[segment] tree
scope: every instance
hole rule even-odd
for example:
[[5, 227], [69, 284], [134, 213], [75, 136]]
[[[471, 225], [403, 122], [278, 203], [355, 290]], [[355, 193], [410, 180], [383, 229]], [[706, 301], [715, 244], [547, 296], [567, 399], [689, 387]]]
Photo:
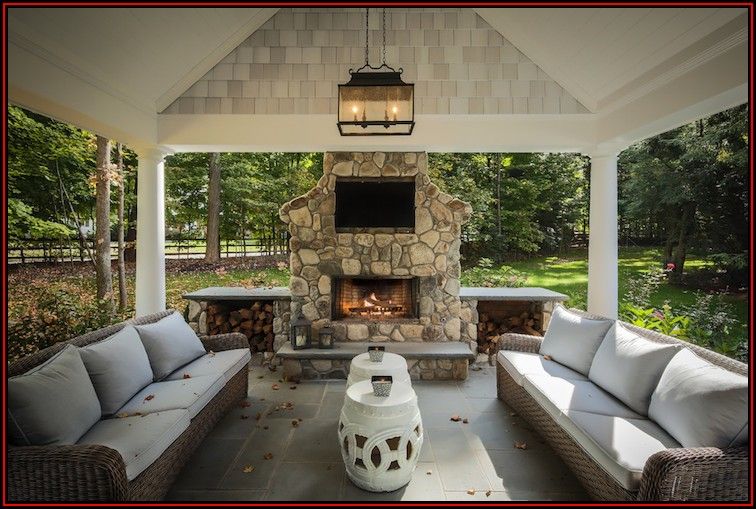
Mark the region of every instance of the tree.
[[97, 164], [95, 177], [96, 189], [96, 245], [95, 249], [96, 255], [96, 276], [97, 298], [106, 301], [107, 305], [112, 308], [113, 304], [113, 297], [110, 244], [110, 174], [111, 170], [110, 157], [110, 140], [97, 135]]
[[216, 263], [220, 262], [220, 239], [219, 235], [220, 221], [220, 213], [221, 205], [220, 201], [221, 183], [221, 174], [220, 153], [210, 153], [208, 169], [209, 178], [208, 193], [208, 210], [205, 261], [209, 263]]
[[119, 301], [119, 311], [124, 312], [127, 306], [127, 296], [125, 266], [124, 218], [125, 196], [125, 174], [123, 154], [123, 148], [120, 142], [117, 145], [117, 175], [118, 197], [117, 223], [118, 255]]

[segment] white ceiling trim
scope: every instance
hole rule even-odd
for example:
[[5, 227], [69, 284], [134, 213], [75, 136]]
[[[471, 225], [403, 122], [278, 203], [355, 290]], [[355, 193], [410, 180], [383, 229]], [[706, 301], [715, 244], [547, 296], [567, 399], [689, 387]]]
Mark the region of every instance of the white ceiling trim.
[[592, 113], [596, 113], [598, 106], [598, 101], [590, 93], [560, 70], [552, 67], [547, 62], [547, 51], [545, 47], [541, 50], [534, 46], [526, 43], [527, 32], [518, 32], [517, 27], [513, 25], [506, 26], [506, 21], [500, 23], [500, 18], [488, 15], [497, 12], [501, 8], [472, 8], [475, 12], [533, 62], [582, 104]]
[[157, 99], [155, 106], [157, 113], [161, 112], [177, 99], [240, 44], [278, 12], [279, 8], [264, 8], [257, 10], [247, 22], [231, 36], [222, 42], [187, 73]]
[[124, 91], [114, 82], [96, 77], [99, 74], [96, 69], [78, 56], [63, 49], [42, 34], [16, 19], [12, 23], [8, 23], [8, 42], [14, 44], [105, 93], [145, 113], [154, 114], [154, 106], [147, 101], [142, 100]]
[[[602, 113], [608, 113], [627, 105], [663, 86], [711, 60], [716, 58], [742, 43], [747, 42], [748, 36], [748, 29], [743, 27], [700, 52], [694, 52], [693, 56], [684, 60], [670, 69], [643, 83], [649, 75], [653, 75], [657, 70], [653, 69], [644, 75], [631, 82], [611, 96], [598, 103]], [[669, 64], [669, 60], [659, 65], [664, 67]]]

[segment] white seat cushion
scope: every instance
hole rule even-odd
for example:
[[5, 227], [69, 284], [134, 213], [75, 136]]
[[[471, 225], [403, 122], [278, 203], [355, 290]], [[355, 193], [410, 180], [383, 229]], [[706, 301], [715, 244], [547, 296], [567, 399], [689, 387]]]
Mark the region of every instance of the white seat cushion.
[[195, 377], [216, 374], [222, 374], [227, 382], [243, 368], [246, 368], [252, 357], [248, 348], [223, 351], [214, 353], [209, 353], [176, 370], [167, 377], [166, 380], [176, 380], [183, 379], [185, 374]]
[[587, 377], [575, 371], [552, 360], [547, 360], [541, 355], [537, 353], [528, 353], [524, 352], [503, 350], [499, 352], [497, 357], [499, 362], [518, 385], [523, 386], [524, 375], [528, 374], [535, 375], [548, 375], [573, 380], [588, 380]]
[[159, 458], [166, 450], [188, 427], [190, 421], [187, 410], [171, 410], [167, 411], [138, 416], [100, 420], [79, 440], [77, 444], [100, 444], [114, 449], [120, 453], [126, 466], [127, 479], [131, 481]]
[[545, 375], [525, 375], [523, 388], [535, 398], [542, 407], [555, 419], [570, 410], [574, 410], [630, 418], [643, 418], [605, 391], [590, 381], [578, 380], [571, 380]]
[[644, 466], [649, 457], [662, 450], [680, 447], [678, 443], [656, 424], [646, 418], [634, 419], [577, 411], [569, 411], [560, 417], [558, 422], [595, 461], [625, 489], [633, 491], [638, 490]]
[[150, 384], [139, 392], [122, 407], [118, 411], [116, 415], [122, 415], [147, 414], [177, 409], [188, 409], [190, 419], [195, 417], [207, 404], [212, 398], [216, 396], [225, 385], [225, 377], [221, 374], [215, 374], [176, 380], [159, 382]]

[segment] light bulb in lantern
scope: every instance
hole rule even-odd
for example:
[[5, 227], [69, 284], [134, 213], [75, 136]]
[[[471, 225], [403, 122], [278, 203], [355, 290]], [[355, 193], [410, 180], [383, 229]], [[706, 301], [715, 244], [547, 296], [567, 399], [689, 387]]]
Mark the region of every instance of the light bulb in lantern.
[[354, 119], [355, 123], [358, 119], [357, 118], [358, 109], [357, 105], [353, 105], [352, 107], [352, 111], [354, 115]]

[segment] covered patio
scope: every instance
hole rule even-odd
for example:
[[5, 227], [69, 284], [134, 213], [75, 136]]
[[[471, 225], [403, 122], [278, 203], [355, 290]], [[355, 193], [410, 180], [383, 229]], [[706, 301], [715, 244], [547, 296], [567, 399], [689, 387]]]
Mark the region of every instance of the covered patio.
[[[323, 152], [328, 169], [316, 196], [328, 193], [328, 173], [347, 162], [355, 179], [367, 154], [373, 161], [404, 157], [407, 175], [427, 172], [427, 152], [574, 152], [590, 156], [590, 231], [587, 312], [612, 319], [618, 315], [617, 155], [633, 143], [749, 101], [749, 12], [745, 7], [701, 8], [386, 8], [386, 63], [403, 68], [403, 80], [415, 84], [415, 128], [410, 136], [342, 137], [336, 126], [338, 88], [362, 62], [365, 42], [364, 9], [346, 8], [8, 8], [8, 102], [122, 142], [138, 152], [136, 318], [147, 317], [166, 310], [164, 158], [180, 152]], [[360, 490], [348, 481], [334, 436], [347, 384], [342, 381], [309, 381], [295, 385], [254, 358], [250, 367], [247, 402], [233, 408], [209, 434], [177, 479], [167, 497], [174, 500], [580, 500], [589, 497], [568, 468], [514, 408], [497, 399], [495, 369], [479, 358], [465, 381], [417, 381], [414, 385], [425, 427], [425, 443], [409, 486], [380, 496]], [[321, 205], [293, 197], [280, 216], [295, 229], [316, 220], [296, 214]], [[441, 193], [451, 223], [458, 228], [470, 206]], [[451, 334], [440, 320], [443, 339], [459, 340], [459, 282], [452, 281], [457, 299]], [[380, 29], [370, 32], [370, 59], [379, 61]], [[381, 27], [381, 9], [370, 11], [370, 27]], [[318, 278], [309, 290], [314, 302], [322, 290]], [[288, 297], [301, 295], [293, 277]]]

